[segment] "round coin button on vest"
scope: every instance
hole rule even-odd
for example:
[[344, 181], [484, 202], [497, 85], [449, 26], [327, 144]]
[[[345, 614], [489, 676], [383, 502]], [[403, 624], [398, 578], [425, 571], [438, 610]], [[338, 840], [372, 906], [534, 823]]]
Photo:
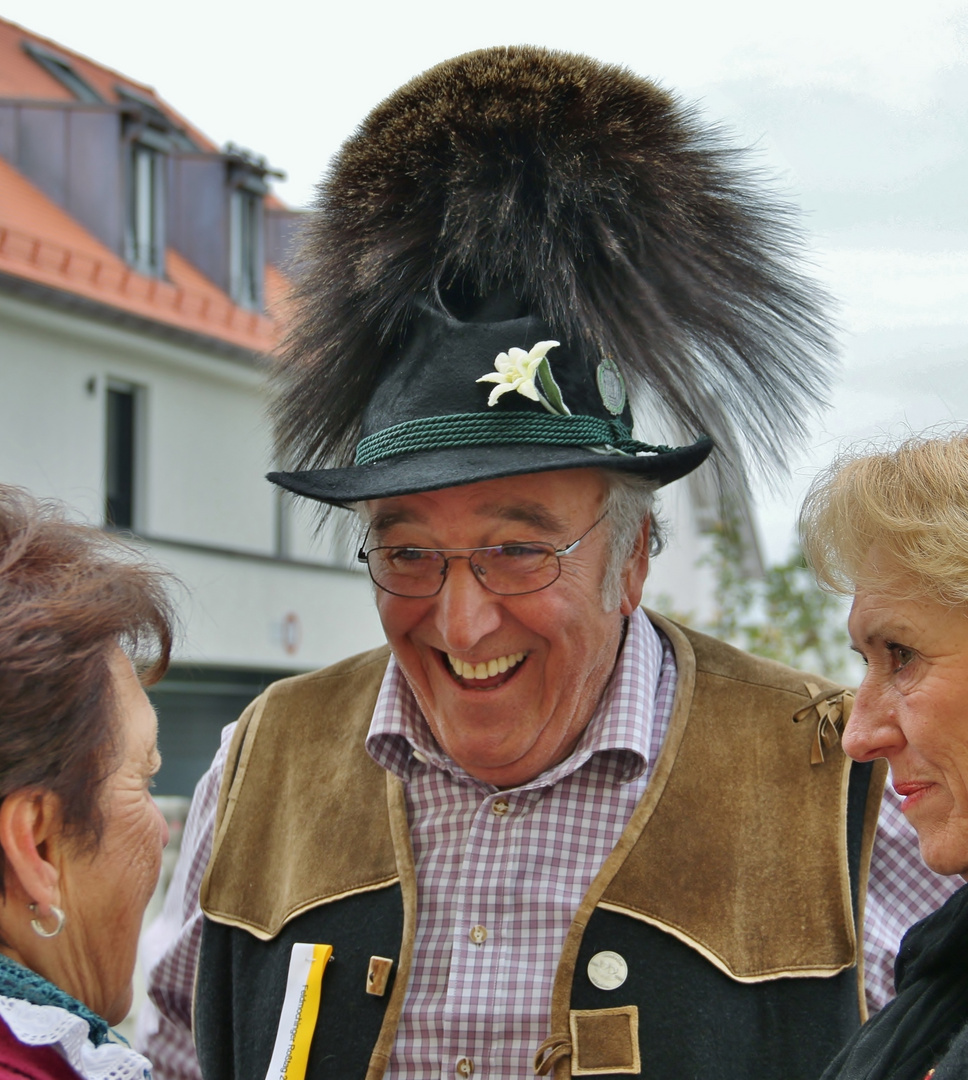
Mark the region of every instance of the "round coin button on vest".
[[457, 1076], [463, 1078], [467, 1078], [472, 1076], [475, 1068], [472, 1059], [466, 1057], [462, 1057], [457, 1062], [455, 1071]]
[[481, 945], [486, 941], [488, 934], [486, 927], [482, 925], [477, 925], [472, 927], [469, 933], [469, 937], [472, 942], [477, 945]]
[[603, 951], [596, 954], [588, 961], [587, 971], [588, 977], [594, 986], [603, 990], [613, 990], [619, 988], [626, 980], [628, 973], [627, 963], [621, 955], [612, 951]]

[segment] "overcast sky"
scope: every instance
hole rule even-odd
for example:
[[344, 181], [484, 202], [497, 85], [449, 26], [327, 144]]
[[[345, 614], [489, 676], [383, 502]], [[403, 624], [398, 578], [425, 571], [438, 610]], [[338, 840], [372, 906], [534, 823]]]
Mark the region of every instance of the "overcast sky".
[[262, 155], [289, 175], [276, 191], [292, 205], [305, 205], [326, 162], [369, 109], [412, 75], [456, 53], [495, 44], [528, 43], [579, 51], [629, 67], [694, 101], [752, 147], [803, 209], [816, 271], [837, 299], [845, 366], [828, 411], [814, 424], [811, 444], [795, 464], [790, 482], [778, 493], [757, 492], [766, 553], [773, 561], [787, 555], [797, 504], [810, 477], [845, 444], [935, 426], [968, 422], [968, 4], [939, 0], [814, 0], [809, 4], [780, 4], [773, 0], [699, 0], [678, 4], [496, 0], [484, 5], [376, 0], [215, 4], [186, 0], [139, 8], [125, 0], [0, 0], [2, 15], [150, 85], [218, 143], [233, 141]]

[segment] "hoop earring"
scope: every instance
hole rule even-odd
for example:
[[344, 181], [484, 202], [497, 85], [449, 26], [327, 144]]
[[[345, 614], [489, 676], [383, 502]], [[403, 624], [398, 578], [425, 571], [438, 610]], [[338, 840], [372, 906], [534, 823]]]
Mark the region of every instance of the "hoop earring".
[[[48, 931], [43, 926], [39, 918], [33, 918], [30, 925], [35, 933], [42, 938], [53, 938], [59, 935], [63, 929], [66, 919], [64, 911], [51, 903], [50, 910], [56, 921], [56, 925], [53, 930]], [[28, 905], [31, 912], [36, 914], [38, 905], [35, 902]]]

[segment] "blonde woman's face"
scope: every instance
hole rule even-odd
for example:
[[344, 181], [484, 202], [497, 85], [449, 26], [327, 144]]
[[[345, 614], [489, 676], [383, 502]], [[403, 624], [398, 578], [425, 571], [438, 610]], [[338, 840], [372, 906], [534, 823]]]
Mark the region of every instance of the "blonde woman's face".
[[893, 787], [903, 799], [901, 809], [917, 831], [923, 860], [935, 873], [968, 875], [968, 611], [963, 607], [951, 608], [931, 600], [896, 600], [871, 589], [857, 590], [848, 624], [852, 643], [868, 666], [843, 738], [844, 749], [852, 758], [862, 761], [884, 756], [889, 762]]

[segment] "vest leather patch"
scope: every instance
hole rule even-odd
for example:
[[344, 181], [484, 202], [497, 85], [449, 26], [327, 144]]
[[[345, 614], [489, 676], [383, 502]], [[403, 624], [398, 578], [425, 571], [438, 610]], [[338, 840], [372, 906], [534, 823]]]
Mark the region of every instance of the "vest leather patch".
[[616, 1008], [570, 1011], [569, 1022], [572, 1043], [571, 1070], [572, 1076], [615, 1074], [640, 1075], [641, 1069], [638, 1008], [634, 1005]]
[[[856, 964], [856, 940], [846, 848], [847, 789], [851, 762], [841, 753], [811, 768], [812, 729], [793, 721], [806, 696], [802, 675], [778, 664], [748, 656], [718, 642], [660, 623], [676, 646], [678, 659], [687, 652], [678, 644], [685, 635], [696, 661], [696, 682], [690, 701], [679, 693], [669, 733], [651, 785], [656, 802], [649, 813], [644, 799], [622, 841], [638, 827], [641, 833], [605, 888], [599, 905], [661, 927], [691, 945], [732, 978], [747, 982], [800, 975], [831, 975]], [[826, 682], [822, 688], [831, 695], [839, 688]]]
[[306, 910], [350, 896], [393, 886], [400, 876], [391, 831], [387, 774], [365, 753], [365, 737], [388, 658], [385, 647], [325, 670], [276, 682], [257, 699], [239, 722], [229, 757], [237, 764], [224, 775], [212, 856], [201, 887], [201, 908], [212, 920], [244, 928], [264, 941], [275, 937], [285, 924]]

